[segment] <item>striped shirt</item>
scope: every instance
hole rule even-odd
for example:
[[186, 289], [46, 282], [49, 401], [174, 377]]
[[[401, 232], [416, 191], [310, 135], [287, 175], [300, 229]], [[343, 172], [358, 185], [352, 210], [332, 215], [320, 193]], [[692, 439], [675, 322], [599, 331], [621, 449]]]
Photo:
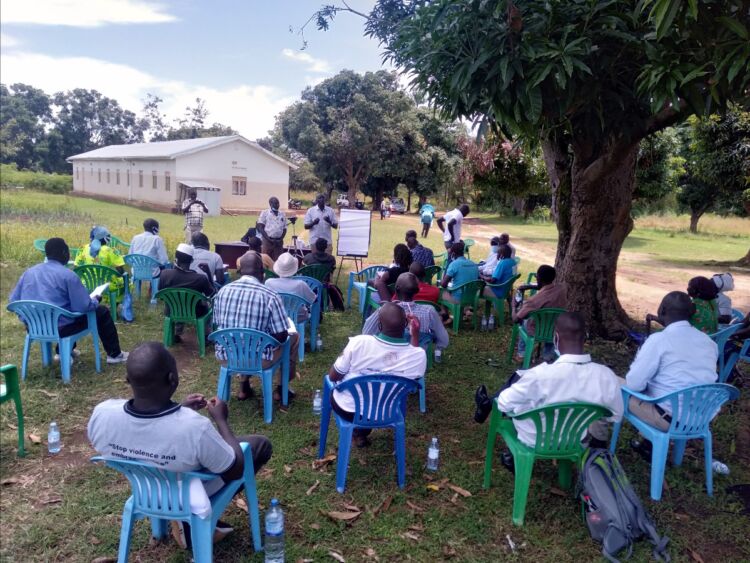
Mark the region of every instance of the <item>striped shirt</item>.
[[417, 244], [411, 251], [413, 261], [419, 263], [426, 268], [435, 265], [433, 252], [431, 249], [427, 248], [420, 244]]
[[185, 219], [185, 227], [201, 227], [202, 229], [204, 212], [203, 208], [204, 204], [201, 200], [197, 199], [192, 202], [188, 199], [183, 201], [182, 207], [184, 211]]
[[[243, 276], [238, 280], [230, 283], [221, 288], [214, 299], [213, 308], [213, 319], [218, 329], [242, 328], [253, 329], [271, 335], [287, 331], [287, 317], [282, 300], [276, 292], [262, 284], [252, 276]], [[216, 357], [221, 360], [226, 360], [226, 354], [222, 346], [216, 345]], [[272, 359], [273, 351], [270, 347], [264, 351], [263, 358], [267, 360]]]
[[[394, 301], [394, 303], [398, 305], [408, 314], [412, 314], [420, 321], [420, 334], [429, 334], [433, 337], [436, 347], [442, 349], [447, 348], [449, 343], [449, 336], [446, 329], [441, 320], [439, 314], [434, 307], [426, 305], [418, 304], [414, 302]], [[377, 310], [366, 320], [362, 330], [362, 334], [367, 335], [376, 335], [380, 332], [379, 323], [379, 311]]]

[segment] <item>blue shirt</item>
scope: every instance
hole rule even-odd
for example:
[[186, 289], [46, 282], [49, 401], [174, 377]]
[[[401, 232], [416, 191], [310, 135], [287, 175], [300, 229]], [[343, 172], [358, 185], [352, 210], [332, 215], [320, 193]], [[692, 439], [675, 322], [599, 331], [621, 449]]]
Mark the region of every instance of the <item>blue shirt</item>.
[[[492, 274], [494, 284], [503, 284], [513, 277], [515, 262], [512, 258], [506, 258], [499, 260]], [[503, 288], [492, 288], [495, 295], [499, 298], [504, 298], [507, 294], [507, 289]]]
[[[96, 309], [98, 301], [90, 297], [89, 292], [85, 287], [78, 276], [62, 264], [53, 260], [30, 267], [21, 276], [9, 298], [9, 302], [21, 300], [30, 300], [39, 301], [57, 306], [70, 312], [81, 313]], [[59, 325], [63, 326], [72, 323], [72, 319], [60, 317]]]
[[[457, 287], [465, 283], [478, 280], [479, 276], [479, 272], [478, 265], [465, 257], [462, 256], [452, 261], [446, 271], [446, 275], [451, 279], [453, 283], [452, 287]], [[460, 299], [461, 295], [461, 291], [451, 293], [455, 299]]]
[[420, 244], [417, 244], [411, 251], [413, 261], [419, 263], [426, 268], [435, 265], [433, 252], [431, 249], [427, 248]]

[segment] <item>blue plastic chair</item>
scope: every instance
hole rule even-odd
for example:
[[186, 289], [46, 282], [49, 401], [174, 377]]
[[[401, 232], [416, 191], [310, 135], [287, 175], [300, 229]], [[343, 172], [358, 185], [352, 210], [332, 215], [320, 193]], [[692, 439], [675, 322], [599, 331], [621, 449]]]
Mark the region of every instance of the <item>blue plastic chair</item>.
[[[264, 420], [267, 424], [272, 422], [273, 410], [273, 387], [272, 378], [275, 371], [281, 367], [282, 405], [287, 406], [288, 402], [290, 343], [289, 339], [282, 344], [269, 335], [262, 332], [250, 329], [237, 328], [219, 330], [212, 333], [208, 336], [210, 340], [223, 347], [227, 357], [227, 366], [221, 366], [217, 390], [217, 396], [224, 401], [230, 401], [231, 375], [246, 376], [256, 376], [261, 378], [263, 390], [264, 412]], [[280, 358], [265, 369], [262, 364], [263, 351], [269, 346], [274, 348], [282, 345], [282, 354]]]
[[213, 559], [213, 536], [217, 521], [242, 486], [244, 487], [248, 509], [248, 517], [254, 552], [261, 551], [260, 521], [252, 455], [251, 449], [247, 443], [240, 443], [245, 458], [242, 478], [229, 482], [210, 498], [212, 510], [211, 516], [203, 519], [190, 512], [190, 480], [196, 478], [202, 481], [210, 481], [220, 476], [206, 471], [198, 471], [179, 473], [158, 468], [143, 462], [116, 459], [97, 456], [92, 458], [92, 462], [101, 462], [125, 475], [132, 487], [132, 494], [125, 503], [123, 511], [118, 556], [118, 563], [127, 563], [132, 530], [135, 522], [144, 518], [150, 518], [153, 538], [160, 539], [167, 536], [167, 521], [182, 521], [190, 525], [193, 560], [197, 563], [211, 563]]
[[750, 362], [750, 339], [746, 339], [740, 351], [738, 359], [745, 362]]
[[143, 281], [149, 281], [151, 288], [151, 303], [156, 304], [155, 296], [159, 289], [159, 275], [153, 276], [154, 272], [160, 272], [161, 264], [156, 260], [148, 256], [137, 254], [128, 254], [122, 258], [131, 268], [131, 278], [134, 283], [134, 287], [135, 295], [140, 298], [141, 294], [141, 286]]
[[358, 272], [350, 272], [347, 293], [347, 308], [351, 308], [352, 290], [356, 289], [358, 293], [358, 301], [360, 313], [362, 313], [364, 309], [366, 294], [367, 282], [377, 277], [378, 273], [387, 270], [387, 266], [381, 265], [376, 265], [365, 268]]
[[292, 276], [296, 279], [299, 279], [305, 282], [308, 286], [316, 295], [316, 300], [311, 304], [310, 319], [310, 350], [314, 352], [317, 351], [317, 338], [322, 312], [322, 301], [327, 295], [323, 283], [316, 279], [308, 276]]
[[[27, 300], [21, 300], [9, 303], [7, 310], [18, 315], [21, 320], [26, 326], [27, 332], [25, 340], [22, 364], [22, 380], [26, 379], [31, 342], [40, 342], [43, 366], [47, 366], [51, 363], [53, 354], [52, 343], [58, 344], [63, 383], [70, 384], [71, 376], [72, 352], [74, 343], [85, 336], [91, 334], [95, 356], [95, 366], [96, 372], [101, 372], [101, 363], [98, 331], [95, 311], [89, 311], [85, 313], [74, 313], [53, 305], [37, 301]], [[88, 327], [79, 332], [63, 338], [59, 334], [59, 317], [73, 319], [86, 315]]]
[[743, 320], [745, 315], [739, 310], [735, 308], [732, 308], [732, 316], [733, 320], [735, 320], [739, 321]]
[[319, 444], [319, 458], [323, 458], [325, 453], [328, 429], [332, 409], [331, 396], [334, 387], [340, 391], [350, 391], [354, 399], [355, 407], [353, 422], [349, 422], [334, 413], [339, 432], [339, 439], [336, 480], [337, 492], [344, 493], [353, 433], [354, 428], [394, 428], [398, 486], [404, 489], [405, 483], [406, 432], [405, 424], [406, 398], [408, 394], [417, 390], [418, 384], [415, 380], [384, 374], [357, 377], [334, 385], [326, 374], [323, 383], [324, 389]]
[[[419, 347], [426, 351], [427, 361], [427, 371], [432, 367], [432, 360], [434, 352], [434, 336], [430, 333], [424, 333], [420, 332], [419, 341]], [[421, 413], [426, 413], [426, 386], [425, 377], [420, 378], [415, 380], [419, 385], [419, 408]], [[408, 330], [404, 332], [404, 338], [410, 340], [411, 336]]]
[[294, 324], [299, 335], [298, 357], [299, 363], [304, 361], [305, 328], [307, 324], [311, 322], [311, 317], [302, 322], [298, 320], [301, 307], [310, 308], [311, 303], [299, 296], [283, 292], [278, 292], [284, 304], [285, 311]]
[[[712, 497], [713, 491], [712, 468], [712, 435], [710, 429], [710, 422], [718, 413], [723, 404], [738, 397], [740, 392], [731, 385], [718, 383], [692, 386], [657, 398], [652, 398], [624, 387], [622, 389], [624, 408], [623, 420], [615, 424], [609, 450], [614, 454], [622, 422], [626, 419], [652, 443], [651, 481], [650, 490], [651, 499], [658, 501], [661, 497], [666, 463], [670, 440], [674, 440], [673, 465], [677, 466], [681, 464], [687, 440], [692, 439], [704, 439], [704, 450], [707, 494]], [[656, 429], [629, 412], [629, 397], [650, 403], [670, 403], [672, 410], [672, 421], [667, 431]]]
[[734, 324], [715, 333], [709, 336], [716, 342], [718, 349], [718, 361], [717, 365], [718, 379], [718, 383], [724, 383], [727, 379], [739, 357], [739, 353], [733, 352], [726, 357], [724, 352], [729, 339], [735, 332], [741, 328], [742, 324]]

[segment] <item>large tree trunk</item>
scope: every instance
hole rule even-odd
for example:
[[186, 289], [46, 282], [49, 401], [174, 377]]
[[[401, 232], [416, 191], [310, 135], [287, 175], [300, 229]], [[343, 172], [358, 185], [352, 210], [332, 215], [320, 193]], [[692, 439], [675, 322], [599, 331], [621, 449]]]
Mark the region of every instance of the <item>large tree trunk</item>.
[[691, 212], [689, 229], [691, 233], [697, 233], [698, 229], [698, 224], [699, 220], [704, 213], [704, 210], [692, 210]]
[[543, 145], [545, 158], [553, 189], [553, 212], [558, 228], [558, 245], [555, 265], [559, 278], [568, 287], [568, 310], [583, 314], [590, 332], [609, 339], [621, 339], [626, 336], [629, 320], [618, 299], [616, 289], [617, 264], [623, 242], [634, 226], [630, 215], [638, 144], [624, 146], [613, 142], [593, 148], [575, 147], [572, 158], [565, 140], [550, 140]]
[[739, 260], [739, 264], [742, 265], [746, 266], [750, 266], [750, 248], [745, 256], [745, 257]]

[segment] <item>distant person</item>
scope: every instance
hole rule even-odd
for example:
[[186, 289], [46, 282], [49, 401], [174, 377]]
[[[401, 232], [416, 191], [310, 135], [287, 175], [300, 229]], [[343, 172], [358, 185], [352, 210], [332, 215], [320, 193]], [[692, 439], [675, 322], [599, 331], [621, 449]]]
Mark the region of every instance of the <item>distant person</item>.
[[318, 194], [315, 201], [315, 205], [307, 210], [304, 219], [304, 228], [310, 231], [309, 240], [313, 243], [321, 238], [325, 239], [328, 243], [327, 250], [330, 254], [333, 248], [332, 243], [332, 229], [338, 228], [338, 224], [334, 210], [330, 207], [326, 205], [326, 197], [322, 194]]
[[426, 283], [426, 274], [424, 266], [417, 262], [413, 262], [409, 268], [409, 272], [415, 275], [418, 281], [419, 288], [417, 293], [414, 297], [414, 301], [428, 301], [434, 303], [438, 303], [440, 293], [440, 289], [436, 286], [428, 283]]
[[[449, 251], [451, 260], [446, 270], [440, 285], [444, 288], [456, 288], [466, 283], [479, 280], [479, 270], [477, 264], [465, 257], [465, 246], [463, 242], [456, 242], [451, 247]], [[463, 290], [451, 291], [453, 292], [443, 291], [441, 299], [450, 303], [459, 303], [462, 295]]]
[[443, 233], [443, 238], [446, 249], [450, 249], [454, 244], [461, 241], [462, 227], [463, 218], [469, 215], [470, 209], [468, 205], [463, 204], [447, 213], [442, 217], [437, 220], [438, 227]]
[[225, 270], [223, 260], [219, 254], [210, 250], [210, 242], [207, 236], [203, 233], [195, 233], [192, 240], [193, 252], [193, 259], [191, 263], [190, 269], [197, 273], [204, 273], [203, 265], [207, 266], [210, 275], [210, 279], [219, 286], [224, 285]]
[[[147, 256], [159, 263], [163, 268], [169, 261], [164, 241], [159, 235], [160, 224], [155, 219], [147, 218], [143, 223], [144, 232], [134, 236], [131, 241], [129, 250], [129, 254], [135, 254]], [[158, 277], [160, 273], [161, 268], [154, 268], [152, 272], [152, 277]]]
[[197, 191], [191, 190], [188, 194], [188, 198], [183, 201], [181, 210], [185, 218], [185, 237], [187, 245], [191, 243], [193, 234], [197, 232], [202, 232], [203, 226], [203, 218], [204, 214], [210, 212], [203, 201], [197, 198]]
[[435, 264], [433, 251], [419, 243], [415, 232], [414, 236], [408, 236], [406, 239], [406, 244], [411, 252], [414, 261], [419, 263], [426, 267], [434, 266]]
[[411, 252], [405, 244], [398, 244], [394, 247], [393, 254], [393, 265], [383, 272], [376, 278], [367, 282], [377, 290], [377, 297], [374, 298], [379, 301], [390, 301], [392, 297], [392, 293], [388, 286], [395, 283], [398, 277], [402, 274], [408, 272], [413, 260]]
[[724, 324], [732, 323], [733, 315], [731, 298], [726, 293], [734, 290], [734, 280], [731, 273], [727, 272], [720, 274], [714, 274], [711, 279], [716, 287], [718, 293], [717, 298], [717, 303], [719, 318], [719, 323]]
[[[47, 261], [31, 267], [22, 274], [9, 297], [9, 302], [24, 300], [38, 301], [56, 306], [74, 313], [83, 313], [94, 310], [96, 314], [98, 334], [107, 355], [107, 364], [123, 363], [127, 358], [129, 353], [121, 351], [117, 329], [108, 309], [100, 304], [101, 297], [91, 298], [89, 292], [83, 285], [79, 277], [67, 267], [70, 257], [69, 247], [63, 239], [55, 237], [47, 240], [45, 244], [45, 254]], [[65, 337], [79, 332], [88, 327], [87, 316], [81, 316], [74, 319], [59, 317], [59, 336]], [[73, 356], [79, 355], [74, 343]]]
[[269, 270], [273, 270], [274, 261], [271, 256], [262, 252], [262, 243], [259, 237], [253, 236], [247, 239], [246, 241], [250, 249], [236, 261], [237, 270], [239, 270], [240, 265], [240, 261], [246, 256], [251, 253], [256, 253], [261, 256], [264, 269]]
[[280, 277], [276, 278], [269, 278], [264, 281], [265, 285], [278, 293], [286, 293], [294, 295], [301, 298], [307, 302], [308, 306], [301, 306], [298, 315], [298, 322], [303, 324], [309, 317], [309, 305], [315, 302], [317, 297], [304, 280], [292, 277], [298, 272], [299, 265], [297, 257], [287, 252], [281, 254], [274, 264], [273, 271]]
[[[490, 276], [482, 275], [482, 279], [489, 284], [494, 285], [501, 285], [505, 283], [513, 277], [515, 262], [510, 256], [511, 250], [509, 246], [501, 244], [498, 248], [497, 254], [498, 258], [497, 264], [493, 272]], [[507, 288], [505, 289], [494, 287], [485, 287], [483, 291], [484, 296], [492, 298], [503, 299], [507, 297]]]
[[[100, 265], [108, 267], [116, 271], [120, 274], [125, 274], [125, 263], [123, 257], [109, 245], [111, 237], [111, 235], [107, 228], [103, 226], [94, 226], [90, 232], [90, 236], [91, 242], [83, 247], [78, 253], [74, 261], [74, 266], [89, 265]], [[113, 275], [110, 280], [110, 290], [117, 292], [118, 296], [117, 300], [121, 301], [124, 294], [124, 281], [123, 277]]]
[[262, 253], [269, 255], [273, 261], [277, 260], [284, 250], [283, 243], [287, 231], [285, 214], [280, 209], [280, 203], [277, 197], [271, 197], [269, 200], [269, 209], [263, 210], [257, 220], [256, 227], [262, 241]]
[[492, 276], [499, 259], [498, 254], [498, 249], [500, 245], [500, 238], [497, 236], [493, 236], [490, 241], [490, 250], [486, 259], [478, 264], [480, 271], [480, 275], [485, 276]]
[[380, 217], [382, 221], [386, 218], [386, 215], [388, 207], [386, 202], [384, 198], [382, 201], [381, 199], [380, 210]]
[[423, 204], [420, 210], [420, 214], [421, 234], [423, 238], [427, 237], [435, 215], [435, 212], [433, 206], [429, 204]]
[[[413, 379], [424, 377], [426, 366], [426, 353], [419, 345], [419, 321], [414, 317], [407, 317], [402, 308], [392, 303], [385, 303], [377, 312], [381, 329], [377, 336], [361, 335], [350, 337], [348, 343], [329, 371], [329, 377], [333, 382], [348, 381], [357, 377], [382, 373]], [[349, 391], [339, 391], [334, 388], [331, 398], [331, 405], [334, 411], [345, 420], [352, 421], [355, 407], [354, 400]], [[354, 429], [354, 442], [357, 447], [365, 447], [370, 444], [368, 436], [372, 430], [366, 429]], [[410, 337], [408, 342], [404, 335], [408, 329]]]
[[329, 244], [327, 240], [323, 238], [320, 238], [316, 240], [310, 253], [304, 256], [302, 264], [307, 265], [322, 264], [328, 266], [330, 270], [329, 274], [326, 279], [327, 282], [330, 278], [330, 272], [334, 271], [336, 267], [336, 259], [327, 251]]
[[501, 233], [499, 237], [499, 240], [500, 244], [504, 244], [510, 247], [511, 251], [511, 257], [515, 259], [516, 253], [516, 249], [514, 245], [510, 243], [510, 237], [508, 233]]
[[717, 301], [718, 291], [715, 284], [707, 278], [702, 276], [698, 276], [691, 279], [688, 283], [687, 292], [690, 297], [695, 308], [695, 311], [690, 319], [690, 323], [699, 330], [707, 334], [714, 334], [718, 329], [718, 322], [719, 314]]

